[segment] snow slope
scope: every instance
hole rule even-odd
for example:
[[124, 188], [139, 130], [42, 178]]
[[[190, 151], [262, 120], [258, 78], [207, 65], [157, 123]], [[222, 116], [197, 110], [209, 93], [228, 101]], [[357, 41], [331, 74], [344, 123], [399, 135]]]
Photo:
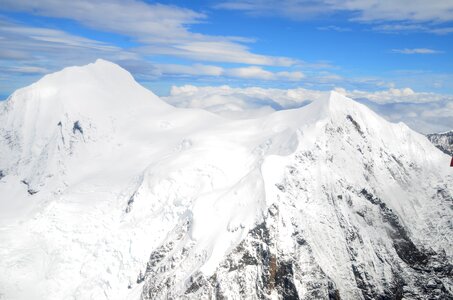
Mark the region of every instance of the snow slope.
[[400, 124], [389, 123], [364, 106], [334, 92], [302, 108], [276, 112], [256, 119], [229, 120], [202, 110], [173, 108], [135, 82], [129, 73], [113, 63], [100, 60], [86, 66], [66, 68], [14, 93], [0, 108], [0, 299], [157, 299], [178, 298], [209, 299], [318, 298], [369, 299], [382, 297], [452, 297], [452, 178], [448, 156], [439, 151], [423, 136]]

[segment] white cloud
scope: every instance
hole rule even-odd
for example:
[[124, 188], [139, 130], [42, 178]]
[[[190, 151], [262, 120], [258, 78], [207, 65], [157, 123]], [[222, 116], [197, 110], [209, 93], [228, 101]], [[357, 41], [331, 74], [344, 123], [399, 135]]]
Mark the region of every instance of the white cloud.
[[251, 67], [234, 68], [229, 70], [227, 74], [230, 76], [242, 78], [254, 78], [266, 80], [270, 80], [274, 78], [274, 74], [272, 72], [268, 71], [265, 70], [260, 67], [254, 66], [249, 66]]
[[163, 74], [176, 75], [189, 75], [212, 76], [219, 76], [224, 73], [224, 69], [221, 67], [210, 65], [205, 65], [199, 64], [189, 65], [167, 64], [157, 64], [156, 66], [159, 71]]
[[56, 49], [63, 50], [64, 48], [73, 50], [76, 49], [81, 50], [86, 49], [95, 50], [103, 52], [110, 52], [119, 51], [120, 48], [98, 41], [70, 34], [60, 30], [26, 26], [0, 21], [0, 34], [3, 38], [0, 42], [3, 48], [13, 53], [16, 48], [21, 51], [35, 51]]
[[[254, 87], [244, 88], [234, 88], [227, 86], [216, 86], [198, 87], [189, 85], [178, 87], [173, 87], [169, 96], [163, 99], [176, 106], [183, 107], [201, 108], [232, 118], [246, 118], [260, 116], [278, 110], [299, 107], [321, 98], [328, 97], [329, 92], [302, 88], [290, 89], [275, 89]], [[361, 102], [366, 104], [389, 120], [395, 122], [403, 121], [414, 129], [423, 133], [437, 132], [453, 129], [453, 96], [430, 93], [418, 93], [409, 88], [398, 89], [394, 88], [373, 92], [355, 90], [349, 91], [343, 88], [336, 88], [337, 91]]]
[[435, 49], [421, 48], [406, 48], [404, 49], [392, 49], [393, 54], [394, 53], [405, 54], [438, 54], [443, 53], [442, 51], [434, 50]]
[[443, 35], [453, 33], [453, 27], [445, 27], [441, 28], [434, 28], [430, 29], [430, 32], [440, 35]]
[[400, 89], [396, 88], [389, 88], [391, 89], [372, 92], [361, 91], [359, 90], [354, 90], [346, 92], [346, 95], [355, 99], [367, 99], [374, 102], [378, 104], [407, 103], [421, 104], [426, 103], [440, 102], [446, 100], [453, 101], [453, 96], [449, 95], [444, 95], [435, 93], [417, 92], [414, 91], [410, 88], [404, 88]]
[[176, 56], [201, 61], [222, 62], [251, 64], [271, 66], [290, 66], [295, 64], [299, 61], [289, 58], [268, 56], [251, 53], [247, 47], [241, 44], [234, 43], [227, 41], [188, 41], [183, 43], [174, 45], [158, 45], [142, 46], [137, 49], [140, 53], [147, 54], [155, 54]]
[[297, 71], [285, 71], [275, 72], [263, 69], [262, 67], [254, 66], [235, 68], [227, 68], [211, 65], [194, 64], [192, 65], [164, 64], [156, 64], [155, 66], [160, 74], [165, 75], [180, 75], [217, 76], [222, 76], [235, 78], [248, 79], [271, 80], [294, 81], [301, 81], [304, 77], [304, 73]]
[[286, 79], [290, 81], [299, 81], [306, 77], [305, 76], [302, 72], [297, 71], [291, 72], [285, 71], [281, 71], [283, 72], [278, 72], [276, 73], [277, 77], [282, 79]]
[[[18, 88], [30, 83], [30, 80], [37, 80], [41, 74], [58, 70], [65, 66], [85, 64], [91, 62], [100, 57], [119, 62], [129, 60], [137, 59], [137, 55], [115, 46], [95, 40], [74, 35], [56, 29], [40, 28], [26, 26], [0, 19], [0, 48], [1, 72], [9, 75], [2, 83], [2, 91], [10, 91], [14, 88]], [[21, 75], [30, 75], [25, 77]]]
[[450, 118], [450, 120], [453, 120], [453, 102], [449, 102], [444, 106], [446, 107], [435, 108], [431, 110], [425, 110], [421, 112], [421, 116], [424, 117], [443, 118]]
[[453, 2], [449, 1], [402, 0], [396, 1], [390, 0], [334, 0], [329, 2], [337, 9], [357, 12], [356, 20], [367, 21], [396, 21], [429, 22], [448, 22], [453, 20]]
[[[453, 21], [453, 1], [397, 0], [322, 0], [318, 1], [304, 0], [230, 0], [214, 6], [220, 9], [240, 10], [252, 15], [258, 15], [273, 16], [277, 15], [296, 20], [302, 20], [309, 19], [325, 15], [332, 15], [342, 11], [351, 14], [351, 21], [366, 22], [370, 23], [381, 22], [399, 22], [392, 24], [394, 30], [414, 30], [417, 25], [422, 31], [440, 34], [446, 34], [452, 32], [451, 28], [444, 28], [438, 27], [439, 23], [449, 22]], [[423, 28], [415, 23], [424, 23]], [[380, 29], [389, 30], [384, 27]], [[330, 28], [332, 31], [336, 28]]]
[[[81, 24], [98, 30], [121, 34], [130, 37], [135, 41], [141, 44], [137, 51], [143, 55], [156, 54], [177, 56], [202, 61], [209, 61], [282, 66], [290, 66], [298, 61], [289, 58], [261, 55], [253, 53], [241, 43], [254, 41], [253, 40], [241, 37], [215, 36], [199, 34], [189, 30], [190, 25], [201, 22], [206, 19], [206, 15], [192, 10], [170, 5], [165, 5], [134, 0], [102, 0], [96, 1], [84, 0], [64, 1], [44, 0], [36, 2], [24, 0], [3, 0], [1, 9], [24, 12], [37, 15], [75, 20]], [[45, 41], [42, 37], [38, 37], [43, 41], [56, 42], [55, 38], [47, 36]]]
[[91, 1], [85, 0], [65, 1], [65, 2], [50, 0], [33, 1], [21, 0], [4, 0], [1, 7], [5, 10], [9, 10], [25, 12], [37, 15], [52, 17], [71, 19], [93, 28], [123, 34], [130, 36], [138, 37], [142, 39], [167, 40], [196, 37], [186, 29], [185, 25], [199, 22], [207, 16], [190, 10], [177, 7], [158, 4], [148, 4], [144, 2], [132, 0], [105, 0]]
[[214, 6], [219, 9], [240, 10], [252, 15], [258, 15], [273, 16], [278, 15], [297, 20], [314, 18], [320, 15], [329, 14], [332, 10], [322, 1], [299, 1], [289, 0], [285, 1], [273, 0], [234, 0], [223, 2]]
[[453, 129], [453, 108], [451, 104], [451, 100], [444, 99], [444, 100], [438, 102], [416, 103], [407, 103], [385, 104], [377, 105], [373, 103], [366, 103], [369, 105], [377, 112], [393, 122], [403, 122], [415, 130], [427, 134], [425, 133], [441, 132]]
[[233, 88], [229, 86], [216, 86], [198, 87], [189, 85], [179, 87], [173, 86], [169, 96], [163, 99], [176, 106], [183, 107], [201, 108], [209, 110], [209, 111], [236, 118], [255, 116], [286, 108], [300, 107], [312, 101], [328, 95], [328, 92], [309, 90], [303, 88], [289, 89], [290, 90], [257, 87], [241, 88]]
[[426, 25], [409, 23], [398, 23], [394, 24], [383, 24], [372, 27], [372, 30], [385, 33], [403, 33], [418, 32], [422, 32], [431, 33], [439, 35], [445, 35], [453, 32], [453, 27], [441, 27], [430, 25], [431, 26]]
[[178, 87], [172, 87], [170, 96], [162, 98], [172, 104], [178, 107], [193, 108], [200, 108], [231, 118], [251, 118], [260, 116], [274, 111], [274, 108], [271, 107], [272, 103], [266, 102], [262, 97], [258, 101], [246, 92], [238, 91], [228, 86], [210, 87], [197, 87], [190, 85]]
[[12, 72], [22, 74], [42, 74], [47, 73], [50, 71], [47, 69], [42, 67], [30, 66], [19, 66], [15, 67], [11, 67], [6, 70], [8, 72]]
[[439, 132], [453, 129], [453, 96], [434, 93], [416, 92], [410, 88], [390, 88], [386, 90], [371, 92], [355, 90], [349, 91], [342, 89], [338, 90], [347, 96], [364, 103], [392, 122], [403, 122], [415, 130], [424, 133], [428, 133]]
[[371, 28], [376, 31], [387, 32], [394, 32], [392, 33], [404, 31], [402, 32], [413, 31], [426, 31], [428, 27], [418, 24], [383, 24], [375, 26]]
[[344, 27], [337, 26], [333, 25], [328, 25], [330, 26], [325, 26], [317, 27], [318, 30], [325, 31], [332, 31], [343, 32], [347, 32], [352, 31], [352, 29]]

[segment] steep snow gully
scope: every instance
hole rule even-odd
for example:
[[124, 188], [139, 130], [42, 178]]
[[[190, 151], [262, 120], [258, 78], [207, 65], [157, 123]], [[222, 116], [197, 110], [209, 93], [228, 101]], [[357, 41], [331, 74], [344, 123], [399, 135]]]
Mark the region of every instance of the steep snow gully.
[[128, 72], [113, 63], [100, 60], [86, 66], [66, 68], [12, 94], [0, 107], [0, 299], [453, 299], [452, 243], [453, 173], [449, 167], [450, 157], [433, 146], [426, 137], [413, 131], [405, 125], [389, 123], [366, 107], [335, 92], [302, 108], [276, 112], [256, 119], [229, 120], [203, 110], [174, 108], [138, 84]]

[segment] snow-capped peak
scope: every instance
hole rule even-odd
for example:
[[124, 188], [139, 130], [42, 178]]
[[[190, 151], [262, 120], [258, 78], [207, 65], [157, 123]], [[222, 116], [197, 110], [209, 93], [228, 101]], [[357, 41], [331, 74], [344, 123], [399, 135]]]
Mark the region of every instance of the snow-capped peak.
[[[39, 168], [48, 168], [51, 160], [66, 161], [62, 158], [50, 157], [48, 153], [72, 153], [78, 143], [82, 145], [90, 141], [97, 142], [113, 137], [119, 130], [128, 131], [131, 125], [173, 109], [154, 94], [137, 83], [129, 72], [114, 63], [100, 59], [93, 63], [83, 66], [68, 67], [60, 71], [45, 76], [34, 84], [18, 90], [14, 92], [0, 109], [0, 121], [3, 134], [0, 138], [9, 138], [2, 142], [12, 145], [2, 149], [2, 161], [0, 161], [0, 169], [5, 170], [10, 169], [14, 166], [28, 169], [26, 173], [27, 181], [32, 182], [31, 178], [39, 181], [36, 174], [43, 172]], [[19, 164], [20, 160], [30, 162], [26, 164]]]
[[68, 298], [119, 299], [215, 298], [244, 299], [285, 298], [322, 299], [432, 298], [451, 295], [451, 202], [453, 190], [448, 157], [435, 149], [426, 138], [402, 124], [389, 123], [366, 107], [335, 92], [302, 108], [277, 112], [252, 120], [227, 120], [201, 110], [174, 109], [134, 81], [129, 73], [113, 63], [100, 60], [86, 66], [66, 68], [14, 93], [0, 112], [0, 245], [0, 289], [7, 299], [64, 299]]
[[84, 66], [80, 66], [68, 67], [60, 71], [45, 76], [34, 84], [13, 93], [8, 102], [11, 106], [17, 102], [43, 102], [37, 105], [49, 105], [54, 106], [64, 105], [67, 113], [70, 109], [81, 110], [85, 109], [87, 114], [100, 109], [110, 110], [115, 108], [120, 109], [126, 109], [132, 106], [154, 105], [156, 109], [166, 106], [159, 98], [150, 91], [144, 88], [138, 84], [130, 73], [116, 64], [99, 58], [95, 63], [91, 63]]

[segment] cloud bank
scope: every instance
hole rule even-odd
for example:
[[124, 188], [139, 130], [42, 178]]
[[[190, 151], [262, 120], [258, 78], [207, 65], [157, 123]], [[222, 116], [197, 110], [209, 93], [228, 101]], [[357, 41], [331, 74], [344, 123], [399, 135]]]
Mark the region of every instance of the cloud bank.
[[[190, 85], [172, 87], [170, 95], [162, 99], [178, 107], [205, 109], [229, 118], [251, 118], [261, 116], [277, 110], [301, 107], [315, 100], [329, 96], [329, 92], [302, 88], [290, 89], [279, 89], [255, 87], [241, 88], [235, 88], [228, 86], [211, 86], [199, 87]], [[424, 133], [440, 132], [453, 129], [453, 97], [434, 93], [418, 93], [409, 88], [399, 89], [391, 88], [387, 90], [369, 92], [356, 90], [348, 91], [338, 87], [336, 91], [367, 105], [390, 121], [395, 122], [404, 122], [415, 130]]]
[[215, 5], [216, 8], [242, 11], [255, 16], [272, 16], [277, 15], [295, 20], [300, 20], [313, 19], [319, 17], [333, 15], [340, 12], [349, 13], [350, 17], [350, 21], [370, 23], [387, 22], [394, 22], [391, 24], [386, 24], [379, 28], [380, 25], [374, 27], [379, 30], [400, 31], [412, 30], [439, 34], [447, 34], [453, 32], [452, 27], [443, 27], [438, 25], [444, 23], [453, 21], [453, 1], [447, 1], [403, 0], [394, 1], [390, 0], [323, 0], [317, 1], [303, 0], [232, 0]]
[[[208, 35], [192, 32], [189, 27], [194, 24], [202, 22], [208, 17], [204, 14], [188, 9], [175, 6], [131, 0], [106, 0], [92, 1], [86, 0], [66, 1], [43, 0], [38, 2], [22, 0], [3, 0], [2, 5], [2, 10], [25, 12], [33, 15], [74, 20], [83, 25], [94, 29], [130, 37], [138, 45], [132, 49], [136, 53], [144, 55], [168, 55], [202, 61], [238, 63], [272, 66], [290, 66], [298, 62], [292, 58], [262, 55], [251, 52], [245, 44], [254, 40], [241, 37], [221, 36]], [[63, 39], [54, 39], [44, 38], [43, 42], [61, 42]], [[21, 31], [21, 28], [11, 28], [11, 30]]]

